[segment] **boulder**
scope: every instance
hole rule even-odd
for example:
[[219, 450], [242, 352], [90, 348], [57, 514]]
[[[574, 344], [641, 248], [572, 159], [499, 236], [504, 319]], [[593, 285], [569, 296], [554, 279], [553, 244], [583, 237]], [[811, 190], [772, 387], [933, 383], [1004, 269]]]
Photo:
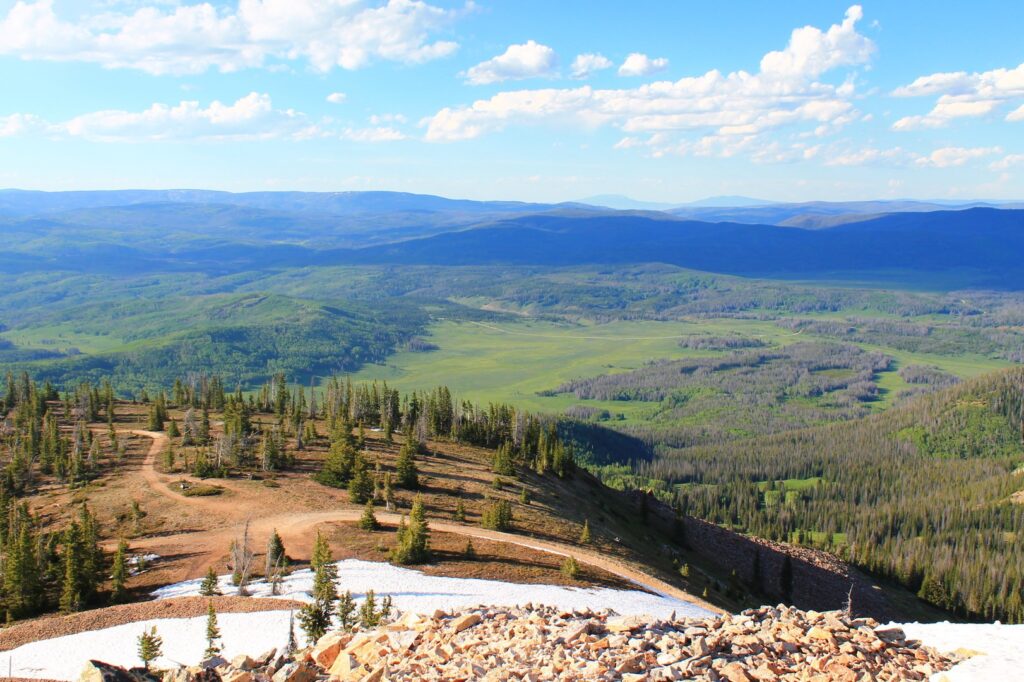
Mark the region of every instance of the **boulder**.
[[273, 675], [272, 682], [313, 682], [317, 677], [317, 673], [316, 669], [302, 663], [293, 662], [285, 665]]
[[479, 613], [471, 612], [455, 618], [451, 623], [452, 629], [457, 633], [461, 632], [481, 622], [482, 621], [482, 617]]
[[125, 669], [121, 667], [95, 660], [91, 660], [85, 666], [80, 674], [79, 678], [80, 682], [135, 682], [135, 678]]

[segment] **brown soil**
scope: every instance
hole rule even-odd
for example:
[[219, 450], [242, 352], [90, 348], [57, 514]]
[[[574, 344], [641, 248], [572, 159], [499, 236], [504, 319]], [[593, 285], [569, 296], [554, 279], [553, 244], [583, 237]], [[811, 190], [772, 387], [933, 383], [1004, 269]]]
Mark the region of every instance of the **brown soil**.
[[296, 609], [302, 606], [300, 602], [278, 599], [259, 599], [223, 596], [219, 597], [186, 597], [155, 601], [128, 604], [61, 616], [50, 616], [12, 625], [0, 631], [0, 651], [7, 651], [31, 642], [85, 632], [109, 628], [128, 623], [167, 618], [188, 618], [205, 616], [212, 600], [217, 613], [244, 613]]
[[[268, 476], [266, 480], [239, 476], [202, 482], [185, 472], [185, 462], [194, 460], [195, 450], [175, 443], [177, 456], [171, 471], [164, 471], [163, 456], [170, 441], [165, 433], [144, 431], [145, 407], [119, 404], [115, 427], [127, 450], [124, 460], [103, 459], [99, 478], [77, 491], [52, 483], [30, 499], [33, 510], [50, 530], [62, 527], [81, 502], [88, 502], [106, 533], [106, 548], [112, 550], [120, 536], [128, 539], [132, 553], [153, 552], [161, 557], [127, 586], [141, 600], [158, 586], [200, 577], [212, 566], [220, 573], [228, 572], [228, 548], [248, 523], [251, 545], [259, 555], [274, 529], [281, 535], [289, 556], [300, 563], [308, 561], [318, 529], [328, 530], [334, 555], [386, 561], [384, 549], [394, 545], [394, 532], [363, 533], [352, 526], [363, 510], [349, 502], [347, 491], [326, 487], [312, 480], [326, 453], [329, 441], [322, 436], [296, 453], [292, 469]], [[437, 561], [420, 569], [432, 574], [498, 579], [520, 582], [582, 585], [593, 584], [646, 589], [696, 603], [712, 611], [720, 610], [663, 579], [651, 576], [652, 564], [666, 579], [672, 570], [671, 557], [661, 552], [632, 514], [598, 502], [605, 493], [594, 479], [582, 475], [566, 481], [525, 471], [499, 489], [494, 487], [490, 451], [448, 442], [428, 442], [429, 453], [417, 457], [422, 488], [416, 493], [396, 490], [399, 509], [408, 510], [415, 494], [421, 496], [427, 512]], [[387, 444], [379, 433], [367, 432], [363, 456], [382, 471], [392, 471], [402, 441]], [[487, 505], [500, 498], [514, 506], [514, 533], [503, 533], [482, 529], [478, 522]], [[190, 498], [181, 493], [180, 481], [203, 483], [224, 487], [222, 495]], [[558, 569], [567, 555], [573, 555], [583, 570], [577, 580], [566, 579]], [[589, 520], [594, 542], [584, 548], [576, 543], [584, 520]], [[461, 556], [468, 538], [472, 538], [480, 559], [468, 562]], [[378, 521], [393, 527], [399, 522], [400, 515], [377, 510]], [[466, 523], [450, 521], [460, 498], [466, 512]], [[91, 426], [103, 442], [109, 442], [105, 423]], [[530, 491], [529, 505], [519, 502], [523, 485]], [[33, 627], [35, 639], [53, 636]], [[134, 501], [141, 510], [141, 516], [131, 513]], [[328, 431], [323, 423], [316, 425], [320, 434]], [[180, 412], [170, 415], [181, 424]]]

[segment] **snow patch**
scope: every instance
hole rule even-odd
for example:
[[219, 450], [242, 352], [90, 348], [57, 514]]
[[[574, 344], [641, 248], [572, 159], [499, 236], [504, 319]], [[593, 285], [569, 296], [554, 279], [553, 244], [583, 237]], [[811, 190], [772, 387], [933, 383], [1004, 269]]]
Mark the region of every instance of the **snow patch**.
[[919, 623], [892, 624], [903, 629], [909, 639], [915, 639], [942, 652], [974, 652], [978, 654], [955, 666], [950, 671], [934, 675], [932, 679], [936, 682], [1002, 681], [1019, 680], [1024, 676], [1024, 625], [986, 624], [952, 624], [948, 622], [923, 624]]
[[[707, 617], [714, 614], [693, 604], [672, 598], [633, 590], [618, 590], [606, 588], [577, 588], [547, 585], [509, 583], [500, 581], [427, 575], [419, 571], [383, 563], [358, 560], [338, 561], [338, 590], [351, 592], [359, 599], [371, 588], [379, 596], [390, 595], [396, 610], [429, 614], [438, 609], [449, 610], [479, 605], [514, 606], [530, 603], [548, 605], [570, 610], [598, 609], [609, 608], [623, 615], [648, 615], [666, 619], [673, 611], [679, 616]], [[312, 589], [313, 573], [308, 569], [295, 572], [285, 578], [277, 598], [310, 602], [309, 593]], [[160, 588], [151, 594], [158, 599], [198, 595], [202, 579], [197, 579]], [[265, 580], [249, 583], [248, 592], [256, 598], [272, 598], [271, 587]], [[219, 583], [221, 594], [236, 594], [230, 576], [220, 576]]]

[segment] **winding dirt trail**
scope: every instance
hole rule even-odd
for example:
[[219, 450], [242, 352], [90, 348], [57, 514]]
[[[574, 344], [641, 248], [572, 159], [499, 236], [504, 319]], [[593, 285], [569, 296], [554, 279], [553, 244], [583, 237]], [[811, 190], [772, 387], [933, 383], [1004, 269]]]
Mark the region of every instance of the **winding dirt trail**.
[[[217, 481], [220, 485], [237, 493], [230, 498], [210, 497], [187, 497], [168, 486], [175, 477], [158, 472], [155, 467], [156, 458], [168, 445], [167, 435], [157, 432], [131, 430], [132, 434], [151, 438], [152, 442], [139, 473], [143, 482], [157, 494], [194, 508], [208, 509], [219, 517], [226, 515], [236, 522], [221, 528], [140, 538], [132, 540], [132, 549], [150, 551], [165, 557], [179, 557], [174, 581], [200, 577], [208, 567], [224, 556], [231, 541], [240, 536], [247, 522], [253, 546], [262, 546], [275, 529], [292, 554], [307, 557], [311, 552], [317, 528], [323, 524], [358, 521], [363, 512], [357, 508], [294, 512], [275, 512], [261, 504], [257, 494], [230, 481]], [[574, 545], [537, 539], [440, 520], [428, 519], [429, 528], [436, 531], [520, 546], [561, 556], [572, 556], [579, 562], [608, 572], [655, 593], [690, 603], [715, 613], [723, 613], [722, 609], [617, 559]], [[386, 524], [398, 524], [402, 517], [396, 513], [378, 512], [377, 519]]]

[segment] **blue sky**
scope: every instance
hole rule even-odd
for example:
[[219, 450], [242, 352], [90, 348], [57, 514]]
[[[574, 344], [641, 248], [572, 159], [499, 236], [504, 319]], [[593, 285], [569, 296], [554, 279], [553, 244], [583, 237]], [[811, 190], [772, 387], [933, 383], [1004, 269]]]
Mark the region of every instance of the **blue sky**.
[[200, 187], [233, 190], [400, 190], [462, 197], [558, 201], [614, 192], [646, 200], [681, 202], [726, 193], [781, 200], [896, 198], [1024, 198], [1024, 2], [867, 2], [582, 2], [394, 0], [245, 0], [211, 3], [159, 0], [0, 0], [0, 186], [43, 189]]

